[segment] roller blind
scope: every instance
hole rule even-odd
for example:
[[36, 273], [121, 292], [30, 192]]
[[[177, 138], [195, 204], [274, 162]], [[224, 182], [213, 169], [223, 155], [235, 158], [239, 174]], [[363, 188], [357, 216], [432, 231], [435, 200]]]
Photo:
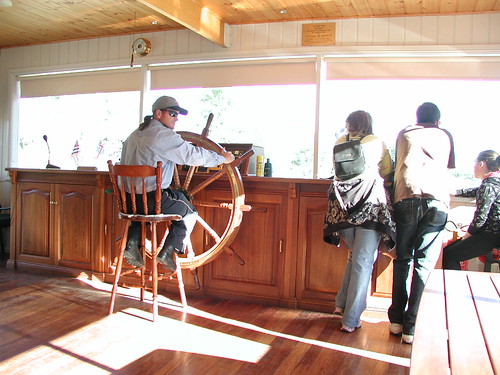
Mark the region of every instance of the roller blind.
[[198, 87], [220, 87], [254, 85], [299, 84], [311, 84], [315, 83], [315, 64], [313, 60], [306, 61], [301, 60], [299, 61], [285, 61], [269, 63], [257, 62], [206, 64], [201, 64], [186, 66], [175, 66], [151, 68], [151, 89], [157, 89], [183, 88]]
[[20, 77], [21, 91], [21, 97], [25, 98], [30, 97], [52, 96], [78, 94], [109, 92], [137, 91], [141, 90], [143, 77], [140, 69], [131, 69], [129, 70], [116, 70], [101, 72], [72, 73], [52, 75]]
[[384, 57], [362, 58], [341, 58], [330, 57], [326, 59], [327, 67], [327, 79], [413, 79], [500, 79], [500, 57], [444, 57], [440, 58], [430, 57], [404, 57], [390, 58]]

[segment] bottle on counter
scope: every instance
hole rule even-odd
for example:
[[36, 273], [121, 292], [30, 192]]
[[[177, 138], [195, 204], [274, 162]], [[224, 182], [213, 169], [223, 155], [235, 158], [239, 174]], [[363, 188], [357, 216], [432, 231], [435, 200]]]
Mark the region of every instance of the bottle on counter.
[[262, 155], [258, 155], [256, 161], [257, 159], [256, 166], [256, 176], [260, 176], [260, 177], [264, 176], [264, 156]]
[[264, 176], [268, 177], [272, 177], [272, 163], [271, 163], [269, 158], [267, 158], [267, 160], [264, 166]]

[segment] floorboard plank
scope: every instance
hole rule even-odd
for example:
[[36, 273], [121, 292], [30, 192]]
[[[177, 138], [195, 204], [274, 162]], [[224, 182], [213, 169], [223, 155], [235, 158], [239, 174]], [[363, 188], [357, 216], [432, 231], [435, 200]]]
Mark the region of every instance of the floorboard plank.
[[151, 322], [150, 302], [140, 302], [137, 288], [120, 288], [114, 315], [107, 315], [110, 285], [87, 279], [41, 276], [0, 268], [0, 302], [2, 307], [0, 317], [0, 374], [97, 374], [220, 375], [341, 374], [408, 374], [411, 346], [403, 345], [394, 337], [389, 335], [386, 311], [367, 311], [363, 316], [363, 327], [350, 334], [340, 332], [340, 320], [331, 314], [211, 298], [188, 298], [189, 308], [183, 312], [176, 294], [159, 296], [159, 316], [156, 322]]

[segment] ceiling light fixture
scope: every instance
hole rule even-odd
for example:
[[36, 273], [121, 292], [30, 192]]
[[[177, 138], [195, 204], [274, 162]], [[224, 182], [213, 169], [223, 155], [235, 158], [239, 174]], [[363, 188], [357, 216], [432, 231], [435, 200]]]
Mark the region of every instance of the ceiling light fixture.
[[288, 13], [286, 9], [283, 9], [279, 11], [280, 14], [284, 14]]
[[0, 7], [12, 7], [12, 0], [0, 0]]

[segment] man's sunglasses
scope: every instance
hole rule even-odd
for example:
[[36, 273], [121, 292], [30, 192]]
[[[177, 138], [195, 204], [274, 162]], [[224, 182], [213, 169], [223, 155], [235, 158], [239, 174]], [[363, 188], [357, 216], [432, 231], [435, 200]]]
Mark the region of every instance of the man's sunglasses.
[[175, 111], [168, 109], [161, 109], [162, 112], [167, 111], [168, 111], [169, 115], [172, 117], [177, 117], [179, 113]]

